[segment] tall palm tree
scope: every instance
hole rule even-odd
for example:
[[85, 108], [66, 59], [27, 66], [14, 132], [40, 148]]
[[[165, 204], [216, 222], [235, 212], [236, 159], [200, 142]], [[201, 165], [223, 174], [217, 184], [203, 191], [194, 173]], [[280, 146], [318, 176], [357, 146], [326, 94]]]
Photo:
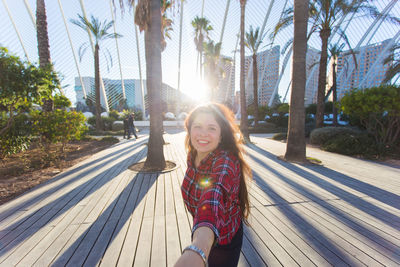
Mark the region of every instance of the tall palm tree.
[[[39, 62], [40, 68], [46, 69], [50, 69], [52, 68], [51, 64], [50, 49], [48, 34], [47, 20], [46, 9], [44, 0], [36, 0], [36, 28], [38, 48]], [[53, 110], [53, 102], [50, 96], [49, 98], [44, 98], [42, 107], [44, 111], [48, 111], [48, 112]]]
[[240, 129], [246, 142], [250, 142], [247, 120], [247, 108], [246, 104], [245, 81], [245, 43], [245, 38], [244, 40], [245, 32], [245, 9], [247, 0], [240, 0], [241, 13], [240, 20], [240, 108], [241, 112]]
[[[161, 4], [163, 0], [140, 0], [135, 11], [135, 22], [139, 27], [140, 29], [145, 31], [145, 47], [146, 69], [146, 83], [150, 106], [150, 132], [147, 156], [145, 163], [145, 167], [157, 170], [161, 170], [165, 168], [166, 164], [163, 149], [163, 145], [164, 143], [162, 135], [163, 131], [162, 122], [163, 124], [162, 113], [161, 93], [162, 81], [161, 54], [162, 27], [161, 24]], [[129, 4], [133, 4], [131, 0]]]
[[386, 72], [385, 77], [382, 83], [386, 83], [392, 80], [396, 75], [400, 73], [400, 56], [399, 58], [400, 50], [400, 44], [395, 44], [391, 49], [390, 53], [384, 60], [383, 64], [391, 64]]
[[[99, 60], [100, 43], [108, 39], [112, 39], [121, 37], [121, 35], [117, 33], [110, 33], [109, 31], [113, 25], [115, 21], [107, 22], [107, 20], [100, 22], [99, 19], [92, 16], [90, 21], [86, 20], [88, 19], [78, 14], [78, 19], [71, 19], [70, 21], [85, 31], [88, 29], [93, 36], [95, 40], [94, 53], [95, 81], [95, 87], [96, 109], [96, 129], [101, 131], [101, 115], [100, 92], [100, 65]], [[81, 60], [84, 53], [85, 53], [89, 45], [87, 42], [82, 44], [79, 50]]]
[[[205, 76], [208, 83], [209, 88], [211, 92], [211, 101], [217, 101], [217, 93], [216, 91], [218, 86], [219, 80], [219, 75], [224, 75], [222, 66], [220, 68], [220, 57], [221, 47], [222, 43], [220, 42], [215, 44], [212, 40], [207, 43], [203, 42], [204, 48], [204, 56]], [[222, 60], [221, 63], [224, 64], [225, 60]]]
[[[337, 27], [340, 35], [347, 41], [345, 34], [340, 28], [340, 22], [342, 18], [350, 14], [359, 13], [364, 13], [368, 15], [377, 17], [381, 16], [376, 7], [369, 4], [368, 0], [315, 0], [310, 1], [309, 14], [309, 22], [313, 25], [309, 32], [309, 36], [315, 32], [318, 32], [321, 40], [321, 53], [319, 69], [317, 100], [316, 127], [318, 128], [323, 126], [324, 104], [326, 85], [326, 78], [328, 50], [328, 41], [331, 35], [333, 29]], [[291, 7], [284, 11], [284, 15], [276, 26], [275, 31], [276, 33], [286, 27], [293, 23], [293, 8]], [[393, 19], [392, 17], [388, 16], [387, 19]]]
[[332, 91], [333, 108], [332, 113], [333, 111], [333, 126], [337, 126], [337, 109], [336, 105], [337, 101], [337, 69], [336, 71], [337, 65], [337, 60], [340, 54], [343, 53], [343, 48], [345, 44], [343, 43], [340, 45], [336, 44], [329, 47], [329, 52], [332, 59], [332, 86], [330, 90]]
[[263, 38], [259, 38], [259, 27], [257, 27], [254, 31], [252, 26], [250, 26], [249, 32], [246, 32], [245, 37], [245, 46], [252, 52], [253, 70], [253, 86], [254, 104], [255, 114], [254, 119], [255, 127], [257, 127], [259, 118], [258, 111], [258, 78], [257, 57], [257, 53], [260, 46]]
[[207, 18], [203, 17], [196, 16], [192, 21], [191, 23], [194, 29], [195, 37], [194, 36], [194, 40], [196, 47], [197, 52], [198, 50], [198, 65], [200, 72], [200, 77], [202, 77], [202, 68], [203, 64], [202, 60], [203, 56], [203, 44], [205, 40], [205, 39], [209, 39], [209, 34], [213, 29], [214, 28], [210, 25], [210, 21]]
[[161, 38], [161, 45], [162, 53], [166, 48], [166, 44], [167, 46], [166, 39], [166, 38], [171, 39], [171, 35], [168, 33], [171, 31], [173, 31], [172, 25], [173, 23], [172, 19], [168, 18], [166, 12], [172, 5], [171, 1], [165, 0], [160, 0], [162, 1], [161, 6], [162, 4], [161, 13], [161, 33], [162, 31]]
[[285, 155], [286, 160], [298, 162], [306, 162], [305, 122], [305, 114], [304, 101], [306, 81], [306, 62], [307, 40], [308, 7], [308, 1], [300, 0], [294, 0], [294, 32], [293, 49], [292, 72], [292, 83], [290, 111], [288, 131], [287, 149]]

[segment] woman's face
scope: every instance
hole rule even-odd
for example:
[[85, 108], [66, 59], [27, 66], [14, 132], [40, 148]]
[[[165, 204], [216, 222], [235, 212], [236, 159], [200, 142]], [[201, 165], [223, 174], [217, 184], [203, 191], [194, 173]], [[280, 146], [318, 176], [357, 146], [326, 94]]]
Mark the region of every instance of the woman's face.
[[209, 153], [213, 151], [217, 148], [219, 143], [221, 139], [221, 129], [214, 117], [211, 113], [199, 113], [194, 119], [190, 129], [190, 139], [191, 143], [196, 150], [199, 158], [202, 159]]

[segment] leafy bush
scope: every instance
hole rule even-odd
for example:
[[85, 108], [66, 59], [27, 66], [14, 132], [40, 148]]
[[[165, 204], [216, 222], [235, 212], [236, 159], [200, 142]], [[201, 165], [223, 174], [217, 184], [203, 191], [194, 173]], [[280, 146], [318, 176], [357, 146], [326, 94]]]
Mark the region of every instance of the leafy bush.
[[[13, 124], [4, 131], [0, 138], [0, 159], [5, 157], [28, 149], [31, 142], [31, 136], [30, 138], [31, 128], [29, 122], [29, 117], [25, 114], [21, 114], [14, 117]], [[8, 117], [3, 111], [0, 117], [0, 121], [1, 129], [7, 123]]]
[[109, 113], [109, 117], [114, 119], [114, 121], [117, 120], [121, 119], [120, 118], [119, 112], [116, 110], [111, 110]]
[[361, 90], [355, 89], [346, 93], [346, 94], [341, 100], [341, 108], [344, 113], [354, 117], [358, 118], [360, 122], [371, 135], [374, 136], [376, 143], [383, 147], [389, 146], [393, 147], [399, 144], [400, 134], [400, 86], [392, 85], [385, 85], [378, 87], [374, 87]]
[[366, 134], [359, 133], [357, 134], [352, 134], [347, 133], [338, 135], [331, 139], [326, 141], [321, 147], [324, 150], [337, 153], [348, 155], [362, 155], [366, 156], [371, 155], [375, 155], [378, 149], [373, 139]]
[[57, 109], [63, 109], [71, 106], [71, 101], [65, 96], [58, 94], [57, 93], [54, 97], [54, 108]]
[[287, 138], [287, 134], [286, 132], [284, 133], [277, 133], [273, 135], [272, 139], [275, 140], [281, 141], [282, 140], [286, 140]]
[[112, 126], [114, 122], [116, 119], [113, 117], [102, 117], [102, 126], [103, 130], [112, 130]]
[[313, 144], [318, 145], [322, 145], [326, 143], [328, 141], [340, 135], [347, 135], [345, 134], [352, 135], [356, 135], [360, 133], [360, 131], [353, 128], [345, 127], [324, 127], [322, 128], [318, 128], [314, 130], [310, 133], [310, 143]]
[[46, 155], [44, 161], [46, 164], [50, 160], [57, 158], [60, 155], [51, 155], [49, 149], [51, 143], [62, 143], [60, 154], [64, 154], [65, 147], [68, 142], [72, 140], [79, 140], [82, 135], [84, 134], [87, 129], [84, 123], [86, 119], [82, 113], [73, 111], [56, 110], [52, 112], [44, 112], [36, 111], [32, 112], [32, 130], [34, 135], [40, 136], [40, 144]]
[[288, 126], [288, 117], [286, 116], [281, 115], [279, 116], [272, 116], [270, 119], [266, 120], [270, 123], [272, 123], [279, 127], [282, 127], [287, 128]]
[[249, 132], [252, 133], [275, 133], [282, 132], [287, 130], [287, 128], [283, 127], [277, 127], [275, 124], [267, 122], [264, 124], [259, 124], [258, 127], [249, 127]]

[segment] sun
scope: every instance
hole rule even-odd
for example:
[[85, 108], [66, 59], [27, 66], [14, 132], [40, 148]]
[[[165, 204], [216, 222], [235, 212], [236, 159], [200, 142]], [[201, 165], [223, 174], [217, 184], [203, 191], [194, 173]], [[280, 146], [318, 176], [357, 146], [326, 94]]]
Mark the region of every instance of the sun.
[[197, 103], [201, 103], [208, 102], [209, 100], [209, 89], [205, 82], [198, 77], [192, 76], [192, 77], [183, 81], [182, 92], [192, 99]]

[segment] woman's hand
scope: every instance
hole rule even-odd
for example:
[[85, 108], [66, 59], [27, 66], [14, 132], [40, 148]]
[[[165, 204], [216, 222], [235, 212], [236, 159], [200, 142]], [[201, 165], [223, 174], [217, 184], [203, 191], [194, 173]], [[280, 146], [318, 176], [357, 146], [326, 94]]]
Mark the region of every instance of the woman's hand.
[[[200, 227], [193, 233], [193, 240], [192, 245], [200, 249], [204, 252], [207, 260], [214, 241], [214, 232], [210, 228], [206, 227]], [[195, 267], [201, 267], [205, 266], [204, 262], [202, 258], [199, 254], [194, 251], [190, 250], [185, 250], [174, 266], [177, 267], [182, 267], [186, 266]]]

